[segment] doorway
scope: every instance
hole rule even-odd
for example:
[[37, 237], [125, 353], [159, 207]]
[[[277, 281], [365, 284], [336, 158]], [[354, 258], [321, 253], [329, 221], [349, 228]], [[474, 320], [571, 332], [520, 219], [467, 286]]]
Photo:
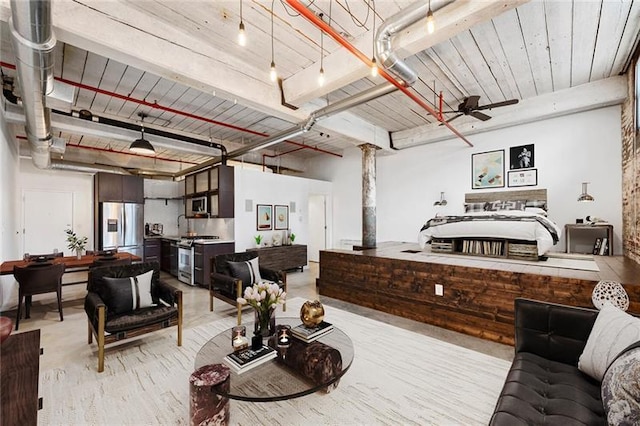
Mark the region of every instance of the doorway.
[[308, 251], [309, 261], [315, 262], [319, 262], [319, 250], [326, 250], [327, 240], [326, 200], [326, 195], [309, 195], [309, 244]]

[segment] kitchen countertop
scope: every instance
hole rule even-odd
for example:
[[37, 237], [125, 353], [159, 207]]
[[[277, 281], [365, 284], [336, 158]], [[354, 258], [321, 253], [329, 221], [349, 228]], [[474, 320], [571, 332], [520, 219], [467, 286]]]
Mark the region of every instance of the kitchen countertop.
[[[194, 244], [213, 244], [230, 243], [234, 243], [236, 240], [214, 239], [193, 239]], [[155, 236], [145, 236], [145, 239], [163, 239], [170, 240], [178, 242], [183, 239], [179, 236], [173, 236], [157, 235]]]

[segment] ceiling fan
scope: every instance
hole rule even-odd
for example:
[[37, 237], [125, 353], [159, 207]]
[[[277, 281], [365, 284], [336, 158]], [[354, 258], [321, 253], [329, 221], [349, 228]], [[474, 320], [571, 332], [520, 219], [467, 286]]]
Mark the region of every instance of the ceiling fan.
[[465, 98], [462, 103], [460, 103], [457, 110], [442, 111], [442, 113], [458, 113], [453, 117], [445, 121], [450, 122], [463, 115], [469, 115], [483, 121], [489, 120], [492, 117], [479, 111], [510, 105], [516, 104], [520, 101], [517, 99], [513, 99], [480, 106], [477, 104], [481, 96], [473, 95]]

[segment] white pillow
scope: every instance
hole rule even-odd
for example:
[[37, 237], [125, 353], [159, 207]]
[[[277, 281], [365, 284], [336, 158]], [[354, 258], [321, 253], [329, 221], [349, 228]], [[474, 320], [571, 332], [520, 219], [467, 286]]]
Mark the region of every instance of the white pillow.
[[608, 367], [618, 354], [629, 345], [640, 340], [640, 318], [635, 318], [607, 302], [599, 312], [582, 354], [579, 359], [578, 369], [601, 382]]
[[541, 208], [537, 207], [525, 207], [524, 211], [531, 213], [542, 215], [546, 217], [547, 215], [547, 211]]

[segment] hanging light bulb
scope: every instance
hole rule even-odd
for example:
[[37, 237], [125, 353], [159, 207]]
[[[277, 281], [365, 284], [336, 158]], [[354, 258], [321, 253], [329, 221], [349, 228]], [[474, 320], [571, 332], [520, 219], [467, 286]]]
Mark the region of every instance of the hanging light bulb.
[[274, 57], [274, 21], [273, 17], [274, 17], [273, 9], [275, 0], [272, 0], [271, 9], [271, 58], [272, 60], [270, 66], [270, 78], [272, 82], [276, 82], [278, 77], [275, 64]]
[[427, 15], [427, 30], [429, 34], [431, 34], [435, 31], [435, 27], [434, 16], [429, 4], [429, 7]]
[[374, 78], [378, 76], [379, 72], [379, 71], [375, 57], [372, 58], [371, 73], [370, 71], [372, 77]]
[[325, 79], [324, 70], [321, 66], [318, 78], [318, 82], [319, 86], [323, 86], [325, 82]]
[[246, 44], [247, 39], [246, 38], [245, 27], [242, 21], [241, 21], [239, 25], [238, 40], [239, 45], [244, 47]]
[[271, 81], [275, 82], [276, 81], [278, 76], [277, 73], [275, 63], [276, 62], [272, 61], [270, 67], [270, 77]]

